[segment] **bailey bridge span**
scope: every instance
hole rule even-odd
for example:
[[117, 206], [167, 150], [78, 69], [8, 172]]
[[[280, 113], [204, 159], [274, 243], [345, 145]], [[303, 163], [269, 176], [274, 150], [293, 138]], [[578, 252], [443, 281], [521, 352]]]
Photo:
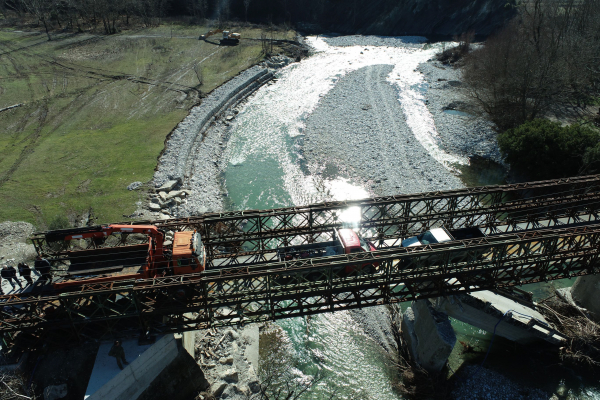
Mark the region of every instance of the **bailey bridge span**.
[[[34, 347], [44, 342], [109, 338], [143, 330], [166, 333], [273, 320], [489, 289], [493, 290], [537, 282], [597, 273], [600, 241], [600, 175], [564, 179], [384, 197], [353, 201], [331, 202], [301, 207], [205, 214], [197, 217], [154, 221], [135, 221], [128, 224], [153, 224], [164, 230], [198, 230], [208, 251], [207, 268], [204, 273], [96, 284], [84, 284], [61, 294], [52, 289], [1, 296], [0, 329], [6, 344], [18, 342], [23, 347]], [[278, 258], [276, 249], [285, 246], [331, 240], [334, 229], [350, 225], [376, 245], [377, 251], [283, 261]], [[399, 246], [400, 240], [438, 226], [454, 229], [478, 226], [487, 236], [438, 244], [405, 248]], [[66, 247], [50, 240], [56, 232], [35, 234], [31, 239], [39, 252], [44, 254], [58, 267], [65, 259]], [[344, 217], [349, 210], [359, 217], [352, 224]], [[371, 265], [345, 274], [345, 266]], [[109, 246], [102, 242], [89, 242], [88, 247]], [[129, 244], [124, 236], [114, 246]]]

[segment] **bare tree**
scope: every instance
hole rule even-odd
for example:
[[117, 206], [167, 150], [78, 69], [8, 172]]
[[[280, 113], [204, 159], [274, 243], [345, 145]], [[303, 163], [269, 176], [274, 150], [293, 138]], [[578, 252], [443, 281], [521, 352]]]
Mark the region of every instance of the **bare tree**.
[[247, 23], [248, 19], [248, 12], [251, 1], [252, 0], [245, 0], [243, 1], [245, 12], [245, 20]]
[[519, 17], [511, 22], [503, 31], [488, 39], [484, 47], [470, 54], [465, 61], [464, 76], [473, 97], [501, 130], [507, 129], [549, 113], [560, 114], [579, 106], [582, 111], [588, 98], [596, 92], [593, 83], [597, 81], [598, 39], [597, 27], [600, 16], [600, 0], [568, 0], [561, 2], [541, 0], [530, 0], [521, 6]]
[[21, 0], [22, 3], [26, 11], [32, 15], [33, 15], [43, 24], [49, 41], [53, 40], [49, 32], [50, 28], [50, 12], [53, 6], [53, 2], [49, 0]]

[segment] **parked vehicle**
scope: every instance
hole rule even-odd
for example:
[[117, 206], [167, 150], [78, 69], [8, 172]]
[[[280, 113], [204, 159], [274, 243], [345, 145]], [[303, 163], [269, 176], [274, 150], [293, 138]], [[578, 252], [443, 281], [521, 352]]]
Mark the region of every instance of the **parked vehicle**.
[[[464, 228], [453, 230], [448, 230], [442, 227], [443, 228], [434, 228], [418, 235], [404, 240], [401, 243], [401, 247], [410, 247], [444, 243], [459, 240], [484, 237], [487, 235], [477, 227]], [[419, 259], [428, 263], [433, 264], [438, 263], [440, 260], [438, 256], [429, 256], [425, 257], [419, 257]], [[462, 253], [459, 254], [465, 254], [463, 251]]]
[[[362, 252], [375, 251], [376, 249], [372, 243], [360, 238], [354, 230], [350, 229], [339, 229], [335, 231], [336, 240], [331, 241], [314, 243], [295, 246], [289, 246], [278, 249], [277, 253], [280, 261], [288, 261], [296, 259], [301, 259], [321, 257]], [[372, 263], [353, 266], [345, 266], [345, 272], [350, 273], [358, 269], [372, 267]]]
[[422, 245], [442, 243], [451, 241], [482, 237], [486, 236], [478, 227], [464, 228], [453, 230], [447, 230], [443, 228], [435, 228], [410, 238], [403, 240], [401, 246], [404, 247], [420, 246]]

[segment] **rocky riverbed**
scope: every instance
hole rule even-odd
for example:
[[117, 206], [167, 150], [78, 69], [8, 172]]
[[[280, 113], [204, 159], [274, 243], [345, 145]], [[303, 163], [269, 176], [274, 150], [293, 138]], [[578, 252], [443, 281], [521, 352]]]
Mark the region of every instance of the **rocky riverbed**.
[[[414, 99], [408, 99], [401, 93], [407, 87], [399, 87], [391, 78], [395, 65], [385, 64], [367, 66], [347, 74], [321, 100], [317, 108], [307, 120], [304, 143], [304, 154], [312, 172], [324, 174], [340, 173], [350, 179], [359, 180], [361, 185], [369, 188], [377, 196], [451, 189], [463, 186], [455, 168], [460, 163], [466, 164], [470, 156], [476, 155], [496, 161], [500, 160], [492, 124], [474, 113], [470, 114], [462, 110], [470, 111], [461, 80], [460, 70], [444, 66], [431, 58], [414, 69], [416, 77], [410, 88], [417, 92]], [[361, 54], [368, 57], [369, 46], [416, 46], [417, 38], [352, 37], [324, 39], [330, 45], [349, 46], [356, 42], [365, 47]], [[431, 115], [429, 120], [411, 121], [411, 112], [420, 106], [425, 106]], [[410, 104], [415, 100], [422, 104]]]

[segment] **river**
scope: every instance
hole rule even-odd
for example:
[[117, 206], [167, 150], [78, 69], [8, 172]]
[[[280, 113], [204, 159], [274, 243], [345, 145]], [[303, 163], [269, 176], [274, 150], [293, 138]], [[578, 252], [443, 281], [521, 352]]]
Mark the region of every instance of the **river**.
[[[336, 46], [319, 37], [306, 39], [315, 50], [311, 57], [280, 70], [274, 83], [265, 86], [251, 96], [233, 122], [224, 156], [227, 166], [224, 176], [224, 184], [228, 194], [227, 207], [232, 210], [263, 209], [307, 204], [331, 200], [359, 199], [377, 195], [419, 192], [477, 184], [495, 183], [503, 178], [496, 166], [470, 166], [466, 155], [444, 150], [444, 138], [425, 100], [428, 85], [417, 67], [431, 59], [442, 44], [428, 46], [424, 38], [396, 38], [393, 46], [364, 44], [349, 46]], [[341, 399], [401, 399], [400, 394], [391, 387], [397, 376], [392, 360], [347, 310], [334, 313], [279, 321], [274, 346], [284, 353], [289, 369], [282, 379], [295, 381], [301, 385], [312, 381], [313, 385], [303, 398], [324, 399], [332, 395]], [[341, 143], [333, 148], [326, 147], [332, 140], [328, 135], [337, 134], [332, 125], [343, 125], [362, 110], [367, 110], [382, 104], [389, 108], [383, 113], [360, 118], [359, 122], [374, 118], [368, 129], [376, 132], [364, 139], [367, 147], [364, 151], [355, 143]], [[360, 167], [366, 150], [373, 151], [387, 163], [402, 162], [402, 173], [395, 179], [391, 170], [384, 186]], [[491, 334], [453, 320], [458, 339], [480, 349], [487, 349]], [[383, 90], [395, 98], [373, 98], [374, 93], [355, 93], [350, 96], [339, 92], [344, 84], [362, 82], [373, 75], [380, 86], [375, 95], [384, 97]], [[448, 364], [454, 371], [470, 356], [462, 354], [458, 342]], [[559, 384], [553, 380], [545, 385], [550, 390]], [[350, 220], [357, 217], [350, 209], [346, 217]], [[307, 139], [311, 140], [311, 153], [307, 153]], [[572, 387], [581, 386], [573, 381], [568, 381]], [[347, 103], [341, 104], [340, 98], [347, 98]], [[458, 178], [462, 170], [463, 182]], [[327, 109], [328, 98], [332, 109]], [[448, 118], [461, 118], [459, 114]], [[359, 136], [353, 129], [352, 135]]]

